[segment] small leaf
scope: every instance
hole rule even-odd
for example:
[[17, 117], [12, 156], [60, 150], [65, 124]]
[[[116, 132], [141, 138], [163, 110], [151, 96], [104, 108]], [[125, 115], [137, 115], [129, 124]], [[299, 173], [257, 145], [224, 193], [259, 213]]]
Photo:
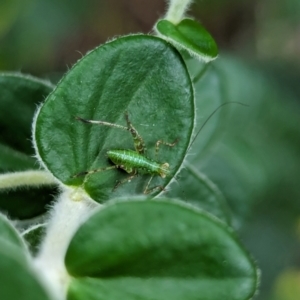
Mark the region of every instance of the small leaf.
[[156, 25], [156, 30], [161, 37], [165, 39], [171, 43], [180, 50], [182, 49], [187, 51], [190, 55], [195, 57], [200, 60], [207, 62], [215, 59], [218, 55], [218, 49], [216, 43], [212, 37], [201, 24], [191, 19], [184, 19], [176, 25], [166, 20], [160, 20]]
[[[140, 194], [144, 191], [150, 176], [146, 174], [120, 185], [117, 189], [113, 191], [117, 181], [126, 180], [130, 175], [120, 169], [116, 169], [90, 174], [86, 176], [76, 176], [83, 172], [111, 166], [107, 156], [107, 151], [117, 149], [134, 149], [132, 135], [127, 131], [102, 125], [88, 124], [76, 120], [75, 115], [83, 118], [104, 121], [115, 124], [126, 126], [124, 115], [127, 110], [131, 122], [142, 137], [147, 147], [147, 156], [161, 163], [167, 162], [170, 166], [171, 172], [170, 176], [163, 179], [158, 176], [154, 177], [150, 187], [167, 185], [182, 163], [190, 139], [193, 126], [194, 110], [194, 99], [191, 81], [184, 62], [178, 52], [166, 42], [158, 38], [144, 35], [138, 35], [120, 38], [95, 49], [77, 63], [63, 79], [49, 96], [38, 114], [35, 134], [37, 151], [45, 165], [53, 174], [57, 178], [66, 185], [77, 186], [82, 186], [93, 199], [99, 202], [107, 201], [111, 197]], [[170, 143], [174, 142], [179, 137], [178, 143], [172, 148], [162, 144], [157, 159], [155, 157], [155, 146], [158, 139]], [[157, 190], [152, 196], [161, 192]]]
[[78, 230], [71, 242], [65, 258], [66, 266], [70, 274], [75, 277], [71, 280], [68, 295], [68, 300], [95, 299], [118, 300], [116, 299], [132, 300], [136, 299], [155, 300], [171, 299], [176, 300], [196, 300], [200, 299], [213, 300], [225, 299], [236, 300], [246, 300], [252, 297], [257, 287], [257, 271], [254, 263], [230, 229], [221, 222], [205, 213], [164, 199], [147, 201], [124, 201], [107, 206], [98, 211], [85, 223]]
[[19, 249], [9, 244], [5, 243], [1, 243], [0, 252], [0, 287], [0, 300], [10, 300], [14, 299], [23, 300], [48, 300], [50, 299], [38, 281], [37, 277], [33, 270], [23, 258], [23, 256]]

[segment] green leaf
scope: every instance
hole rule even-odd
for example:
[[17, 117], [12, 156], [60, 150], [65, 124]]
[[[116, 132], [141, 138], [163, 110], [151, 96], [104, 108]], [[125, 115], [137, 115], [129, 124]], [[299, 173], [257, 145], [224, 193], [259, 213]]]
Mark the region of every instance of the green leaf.
[[[208, 117], [226, 101], [220, 76], [217, 69], [211, 64], [205, 64], [200, 62], [195, 59], [188, 59], [186, 62], [194, 83], [196, 102], [196, 128], [194, 136], [195, 139], [187, 157], [187, 161], [197, 162], [199, 160], [203, 161], [207, 157], [209, 157], [217, 144], [223, 133], [223, 126], [219, 126], [225, 121], [223, 120], [227, 117], [228, 109], [225, 107], [216, 112], [209, 120]], [[191, 164], [187, 164], [176, 178], [176, 182], [171, 187], [167, 195], [169, 197], [180, 198], [185, 201], [201, 208], [213, 214], [229, 224], [231, 224], [231, 212], [224, 197], [218, 187], [205, 176], [196, 162], [196, 168]]]
[[230, 229], [221, 222], [205, 213], [165, 199], [146, 201], [124, 201], [107, 206], [98, 211], [85, 223], [79, 229], [72, 240], [66, 255], [65, 261], [69, 274], [74, 277], [71, 281], [68, 294], [68, 300], [105, 299], [109, 300], [120, 299], [128, 300], [141, 299], [158, 300], [162, 299], [185, 300], [203, 299], [210, 300], [228, 299], [233, 300], [244, 300], [249, 299], [253, 296], [257, 286], [257, 271], [254, 263]]
[[[278, 209], [282, 212], [282, 200], [286, 203], [285, 208], [288, 209], [287, 201], [293, 206], [292, 210], [295, 216], [299, 215], [299, 190], [299, 154], [299, 120], [297, 108], [292, 105], [295, 99], [285, 92], [281, 91], [278, 83], [276, 86], [259, 71], [251, 66], [227, 57], [223, 57], [217, 61], [211, 64], [219, 80], [224, 102], [238, 101], [246, 104], [250, 107], [245, 107], [235, 104], [230, 104], [223, 107], [211, 118], [197, 138], [187, 159], [196, 169], [204, 173], [217, 185], [224, 195], [234, 215], [234, 227], [240, 227], [242, 222], [249, 214], [254, 203], [258, 200], [265, 203], [266, 209], [278, 202]], [[203, 157], [203, 151], [196, 151], [201, 142], [207, 126], [214, 122], [216, 116], [218, 120], [216, 137], [218, 137], [213, 144], [215, 148], [210, 148]], [[201, 115], [201, 104], [197, 101], [202, 89], [195, 88], [195, 92], [197, 104], [197, 114], [196, 118], [198, 125]], [[203, 80], [211, 72], [210, 67], [203, 76]], [[202, 65], [199, 65], [199, 72], [202, 72]], [[198, 72], [193, 68], [193, 73]]]
[[6, 145], [4, 145], [0, 143], [0, 166], [3, 173], [3, 170], [14, 170], [18, 168], [20, 170], [33, 169], [34, 167], [34, 160], [28, 155], [22, 152], [15, 150], [12, 148]]
[[184, 19], [177, 24], [174, 24], [169, 21], [165, 20], [160, 20], [156, 25], [156, 30], [159, 34], [163, 38], [170, 42], [176, 47], [181, 50], [186, 50], [190, 55], [195, 57], [200, 60], [207, 62], [215, 59], [218, 55], [218, 49], [216, 43], [212, 37], [201, 24], [191, 19]]
[[[35, 158], [32, 158], [34, 154], [31, 139], [32, 120], [38, 103], [42, 101], [53, 88], [49, 83], [31, 76], [26, 76], [21, 74], [9, 73], [0, 73], [0, 125], [1, 129], [0, 140], [0, 173], [26, 170], [39, 168]], [[0, 210], [4, 212], [14, 219], [25, 219], [34, 217], [45, 212], [46, 205], [50, 203], [52, 199], [51, 194], [55, 193], [53, 187], [36, 187], [19, 190], [0, 191]]]
[[204, 210], [212, 214], [220, 219], [230, 225], [231, 223], [231, 212], [228, 206], [225, 198], [222, 193], [214, 183], [202, 173], [197, 170], [192, 166], [186, 163], [183, 169], [180, 173], [176, 178], [176, 182], [172, 185], [170, 189], [166, 194], [167, 197], [181, 199], [185, 202], [191, 204]]
[[16, 230], [7, 219], [6, 217], [0, 214], [0, 271], [0, 300], [7, 300], [17, 299], [24, 300], [45, 300], [49, 299], [37, 279], [29, 262], [29, 257], [26, 245], [25, 245], [24, 241]]
[[[255, 156], [255, 152], [249, 152], [249, 148], [243, 146], [243, 152], [245, 159], [241, 160], [234, 151], [230, 151], [226, 146], [231, 129], [241, 132], [244, 123], [248, 118], [254, 118], [251, 99], [252, 99], [253, 92], [244, 85], [242, 93], [232, 94], [243, 84], [237, 85], [235, 83], [240, 81], [249, 83], [250, 78], [246, 77], [240, 71], [235, 73], [231, 71], [232, 66], [225, 61], [221, 59], [210, 65], [195, 86], [196, 104], [196, 123], [201, 127], [208, 117], [218, 106], [227, 102], [236, 101], [240, 101], [251, 106], [248, 108], [234, 103], [226, 105], [216, 112], [203, 128], [194, 143], [187, 160], [194, 168], [208, 176], [218, 187], [224, 195], [233, 213], [233, 223], [234, 227], [239, 227], [242, 219], [249, 213], [250, 201], [253, 201], [253, 195], [245, 191], [255, 188], [255, 182], [251, 182], [247, 183], [244, 179], [244, 175], [240, 174], [241, 169], [251, 174], [250, 169], [256, 167]], [[197, 71], [203, 74], [203, 65], [193, 60], [188, 63], [189, 70], [197, 78]], [[249, 139], [249, 135], [242, 135], [238, 134], [233, 137], [237, 142], [242, 136], [248, 145]], [[239, 116], [235, 122], [232, 120], [234, 115]], [[205, 90], [208, 97], [203, 98], [202, 95]], [[220, 67], [220, 63], [225, 63], [226, 67]], [[254, 176], [254, 180], [259, 179], [261, 176]], [[223, 158], [230, 155], [230, 160]]]
[[6, 217], [0, 214], [0, 243], [4, 243], [2, 242], [5, 241], [15, 246], [19, 249], [25, 252], [27, 250], [24, 242], [16, 230], [11, 224]]
[[[31, 136], [31, 126], [34, 114], [39, 103], [46, 97], [53, 88], [49, 83], [30, 76], [12, 73], [0, 73], [0, 116], [1, 128], [0, 143], [9, 146], [15, 150], [31, 156], [34, 154], [32, 147]], [[35, 160], [32, 158], [32, 168], [34, 168]]]
[[32, 269], [24, 259], [19, 249], [9, 244], [1, 242], [0, 253], [0, 287], [0, 300], [10, 300], [14, 299], [23, 300], [49, 300], [49, 298], [39, 282], [36, 275]]
[[170, 166], [171, 172], [170, 176], [163, 179], [155, 176], [150, 187], [158, 186], [166, 186], [170, 181], [182, 163], [192, 132], [194, 115], [193, 90], [190, 78], [182, 58], [174, 48], [164, 41], [158, 38], [144, 35], [137, 35], [120, 38], [95, 49], [77, 63], [61, 81], [55, 90], [51, 93], [42, 107], [37, 117], [35, 134], [37, 151], [45, 165], [53, 174], [57, 178], [66, 185], [77, 186], [82, 186], [89, 195], [98, 202], [104, 202], [111, 197], [140, 194], [144, 191], [150, 176], [146, 174], [123, 184], [113, 191], [116, 182], [128, 178], [128, 174], [118, 168], [85, 176], [75, 176], [81, 172], [111, 166], [107, 157], [107, 151], [115, 149], [134, 149], [132, 137], [129, 132], [107, 126], [83, 123], [75, 119], [75, 115], [85, 119], [99, 120], [126, 126], [124, 115], [128, 111], [130, 120], [143, 138], [148, 150], [147, 157], [155, 160], [155, 144], [159, 140], [171, 143], [180, 138], [179, 142], [173, 147], [161, 145], [157, 160], [163, 163], [167, 162]]

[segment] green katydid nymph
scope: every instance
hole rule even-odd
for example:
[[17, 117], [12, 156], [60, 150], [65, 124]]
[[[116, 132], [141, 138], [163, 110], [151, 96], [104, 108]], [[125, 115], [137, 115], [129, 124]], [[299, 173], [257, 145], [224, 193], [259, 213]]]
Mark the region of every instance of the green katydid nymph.
[[126, 171], [129, 175], [128, 177], [120, 181], [115, 185], [114, 190], [122, 184], [130, 181], [139, 174], [147, 174], [151, 176], [144, 190], [144, 194], [148, 194], [158, 190], [162, 190], [165, 188], [161, 186], [149, 187], [154, 176], [160, 176], [162, 179], [169, 175], [170, 171], [168, 162], [158, 163], [157, 158], [160, 144], [171, 147], [175, 146], [179, 139], [176, 139], [172, 144], [161, 140], [157, 140], [155, 147], [155, 161], [146, 156], [146, 147], [144, 141], [130, 121], [128, 114], [126, 111], [125, 116], [127, 127], [120, 125], [103, 121], [87, 120], [77, 116], [76, 119], [82, 122], [92, 124], [102, 125], [129, 131], [132, 136], [135, 150], [121, 149], [111, 150], [107, 151], [107, 156], [114, 165], [112, 166], [81, 172], [72, 177], [83, 176], [118, 168]]
[[[173, 143], [169, 143], [162, 140], [157, 140], [155, 147], [155, 161], [146, 156], [146, 147], [144, 141], [130, 121], [128, 114], [126, 111], [125, 116], [127, 127], [120, 125], [103, 121], [91, 120], [84, 119], [77, 116], [76, 119], [84, 123], [102, 125], [129, 131], [133, 139], [135, 150], [121, 149], [111, 150], [107, 151], [107, 156], [114, 165], [102, 168], [81, 172], [72, 177], [77, 177], [119, 168], [127, 172], [130, 176], [120, 181], [115, 185], [114, 190], [122, 184], [130, 181], [139, 174], [147, 174], [151, 176], [144, 190], [144, 194], [148, 194], [158, 190], [163, 191], [165, 187], [161, 186], [157, 186], [149, 188], [151, 182], [154, 176], [159, 176], [164, 178], [170, 175], [170, 167], [167, 162], [161, 163], [157, 161], [159, 148], [160, 144], [173, 147], [178, 143], [178, 137]], [[222, 106], [233, 103], [239, 104], [245, 106], [249, 106], [239, 102], [227, 102], [222, 104], [214, 110], [202, 125], [194, 137], [187, 150], [188, 151], [190, 149], [200, 132], [209, 120]]]

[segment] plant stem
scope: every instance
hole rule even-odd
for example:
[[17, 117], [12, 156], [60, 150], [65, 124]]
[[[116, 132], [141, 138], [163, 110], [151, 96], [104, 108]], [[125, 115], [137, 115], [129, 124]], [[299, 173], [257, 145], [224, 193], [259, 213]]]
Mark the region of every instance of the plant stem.
[[182, 20], [186, 11], [192, 2], [192, 0], [170, 0], [170, 2], [168, 10], [166, 14], [165, 19], [176, 25], [177, 24]]
[[94, 201], [90, 199], [86, 193], [80, 189], [67, 189], [59, 197], [57, 201], [54, 205], [50, 214], [46, 235], [38, 254], [35, 260], [35, 264], [38, 271], [42, 276], [42, 279], [45, 286], [53, 296], [54, 300], [61, 300], [66, 299], [67, 288], [70, 278], [65, 267], [64, 262], [65, 255], [70, 242], [73, 236], [82, 223], [90, 216], [92, 211], [98, 206]]
[[49, 172], [36, 170], [32, 170], [28, 171], [22, 171], [18, 172], [1, 174], [0, 177], [0, 189], [12, 189], [17, 187], [26, 186], [31, 186], [52, 185], [57, 184], [57, 183], [54, 178]]

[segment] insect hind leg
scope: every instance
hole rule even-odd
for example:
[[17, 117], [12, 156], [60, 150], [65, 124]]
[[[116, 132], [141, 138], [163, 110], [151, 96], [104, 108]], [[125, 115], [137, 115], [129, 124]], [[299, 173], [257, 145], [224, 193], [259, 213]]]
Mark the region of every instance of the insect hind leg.
[[130, 176], [122, 180], [117, 182], [113, 189], [114, 192], [120, 185], [121, 185], [127, 182], [129, 182], [134, 178], [137, 176], [137, 172], [134, 172], [130, 174]]
[[145, 144], [142, 138], [137, 131], [130, 121], [129, 118], [128, 112], [126, 110], [125, 114], [125, 118], [127, 125], [128, 131], [131, 133], [134, 143], [135, 150], [140, 154], [145, 154], [147, 149], [146, 148]]
[[92, 124], [101, 125], [117, 128], [124, 130], [130, 130], [126, 127], [121, 125], [116, 124], [103, 121], [93, 120], [84, 119], [78, 116], [76, 116], [75, 119], [80, 121], [84, 123]]

